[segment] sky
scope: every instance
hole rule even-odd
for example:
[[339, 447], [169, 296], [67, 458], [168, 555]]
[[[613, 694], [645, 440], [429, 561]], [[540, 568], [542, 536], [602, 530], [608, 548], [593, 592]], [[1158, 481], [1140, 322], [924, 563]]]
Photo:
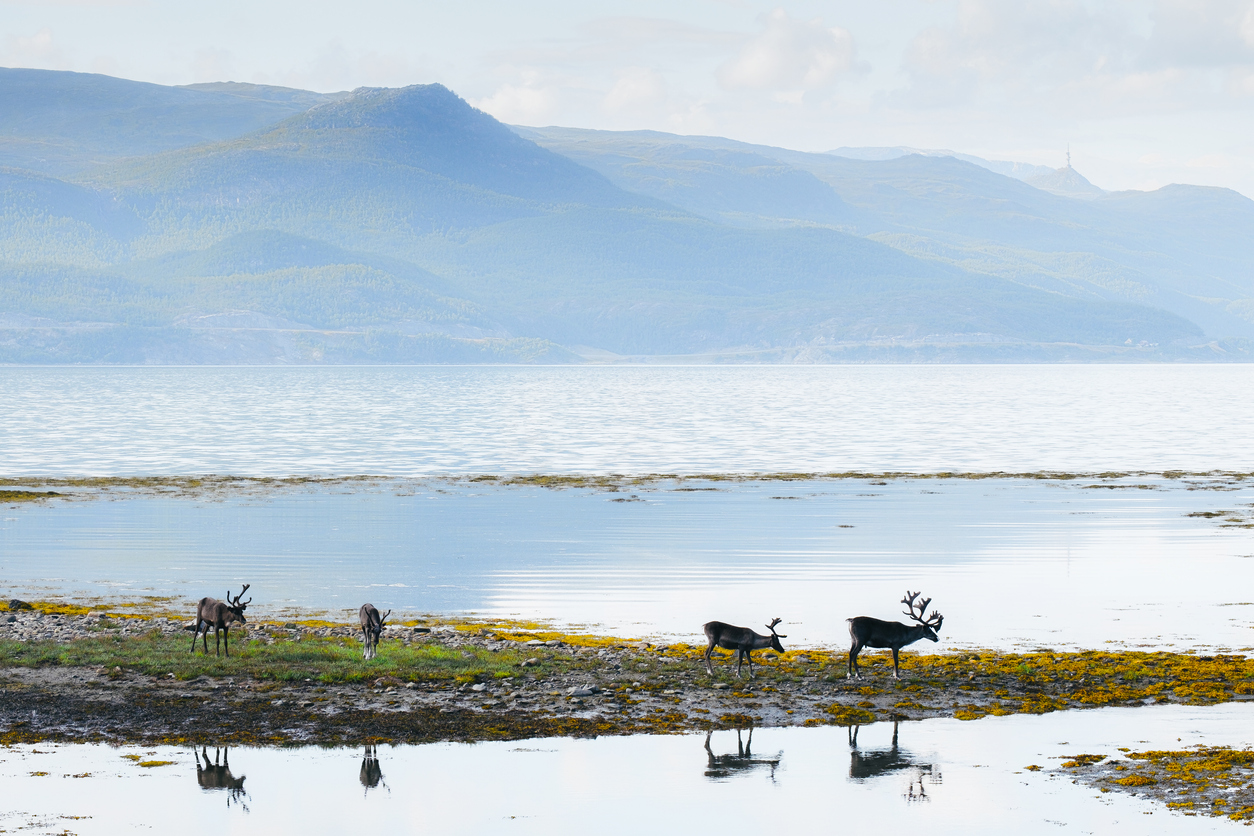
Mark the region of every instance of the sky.
[[422, 0], [214, 0], [0, 0], [0, 66], [95, 72], [164, 84], [232, 80], [328, 91], [439, 82], [506, 123], [715, 135], [808, 151], [824, 151], [843, 146], [900, 146], [951, 150], [999, 159], [1062, 167], [1068, 146], [1075, 169], [1105, 189], [1152, 189], [1175, 181], [1229, 187], [1254, 198], [1254, 0], [1114, 0], [1105, 3], [1056, 0], [861, 0], [857, 2], [755, 2], [748, 0], [429, 2]]

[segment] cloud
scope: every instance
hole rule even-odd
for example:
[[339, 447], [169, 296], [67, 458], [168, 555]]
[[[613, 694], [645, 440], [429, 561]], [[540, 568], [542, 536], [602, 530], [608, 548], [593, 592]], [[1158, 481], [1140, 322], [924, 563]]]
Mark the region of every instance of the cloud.
[[26, 67], [44, 69], [67, 69], [70, 65], [63, 51], [55, 39], [51, 29], [45, 27], [30, 36], [14, 35], [7, 35], [3, 42], [3, 49], [0, 53], [0, 64], [13, 67]]
[[720, 85], [727, 90], [747, 89], [781, 91], [811, 90], [830, 86], [843, 75], [856, 71], [854, 42], [851, 34], [843, 28], [826, 26], [820, 18], [802, 22], [793, 19], [782, 9], [777, 9], [762, 18], [762, 31], [743, 46], [739, 54], [719, 68], [717, 75]]
[[519, 84], [508, 83], [501, 86], [490, 96], [469, 101], [472, 105], [505, 123], [529, 125], [548, 125], [558, 108], [558, 95], [553, 89], [539, 85], [537, 76], [533, 76]]
[[322, 45], [312, 59], [299, 68], [273, 73], [258, 72], [253, 74], [251, 81], [328, 92], [352, 89], [361, 86], [391, 86], [398, 87], [441, 80], [427, 66], [422, 58], [415, 59], [408, 56], [384, 53], [373, 50], [350, 49], [338, 38]]
[[210, 48], [205, 48], [195, 51], [191, 64], [191, 70], [194, 81], [198, 83], [232, 80], [235, 78], [232, 54], [228, 51]]
[[603, 108], [610, 113], [619, 114], [629, 112], [652, 111], [667, 100], [667, 85], [661, 74], [654, 70], [641, 67], [628, 67], [620, 72], [615, 83], [603, 100]]
[[909, 87], [888, 96], [902, 107], [935, 109], [965, 104], [988, 108], [1033, 102], [1039, 114], [1104, 116], [1155, 111], [1183, 111], [1209, 106], [1230, 106], [1249, 93], [1254, 61], [1254, 0], [1144, 0], [1115, 5], [1083, 3], [1078, 0], [958, 0], [951, 23], [927, 28], [912, 38], [903, 65], [910, 78]]

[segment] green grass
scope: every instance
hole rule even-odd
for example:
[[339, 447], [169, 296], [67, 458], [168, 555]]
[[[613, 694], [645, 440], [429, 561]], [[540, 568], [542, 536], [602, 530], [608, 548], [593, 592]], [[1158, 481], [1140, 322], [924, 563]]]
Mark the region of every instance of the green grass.
[[189, 638], [164, 636], [155, 632], [146, 636], [87, 638], [64, 643], [0, 641], [0, 666], [100, 666], [158, 677], [173, 673], [178, 680], [188, 680], [200, 677], [244, 676], [277, 682], [312, 680], [324, 683], [370, 682], [385, 676], [402, 681], [477, 681], [519, 674], [521, 662], [532, 654], [510, 651], [497, 652], [474, 648], [450, 648], [434, 643], [407, 645], [384, 640], [375, 659], [364, 661], [359, 641], [343, 638], [307, 638], [298, 642], [283, 641], [268, 645], [262, 641], [232, 642], [232, 656], [203, 655], [198, 644], [196, 654], [189, 653]]

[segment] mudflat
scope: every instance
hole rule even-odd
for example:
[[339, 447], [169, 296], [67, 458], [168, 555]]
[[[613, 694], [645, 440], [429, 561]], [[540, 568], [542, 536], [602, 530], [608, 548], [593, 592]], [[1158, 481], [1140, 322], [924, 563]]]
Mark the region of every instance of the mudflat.
[[756, 652], [755, 677], [736, 678], [730, 652], [716, 651], [713, 677], [705, 672], [702, 647], [563, 633], [541, 624], [415, 618], [387, 629], [375, 660], [362, 660], [360, 633], [354, 626], [323, 621], [249, 622], [247, 632], [232, 629], [231, 656], [189, 649], [191, 636], [182, 620], [164, 615], [93, 612], [70, 604], [37, 604], [0, 617], [0, 742], [79, 741], [150, 743], [264, 744], [465, 741], [559, 735], [658, 733], [750, 726], [855, 725], [877, 721], [1035, 713], [1113, 705], [1206, 704], [1254, 699], [1254, 661], [1241, 654], [1212, 655], [1139, 651], [902, 653], [901, 679], [893, 679], [890, 654], [863, 652], [863, 679], [846, 679], [846, 649], [839, 646]]

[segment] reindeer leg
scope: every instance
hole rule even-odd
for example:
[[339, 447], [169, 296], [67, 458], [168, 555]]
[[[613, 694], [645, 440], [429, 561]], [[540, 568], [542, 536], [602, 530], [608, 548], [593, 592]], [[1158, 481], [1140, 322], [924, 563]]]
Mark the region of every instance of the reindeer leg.
[[711, 654], [715, 644], [715, 640], [711, 639], [704, 654], [704, 658], [707, 669], [708, 675], [712, 677], [714, 676], [711, 663]]
[[751, 656], [751, 650], [744, 650], [745, 659], [748, 661], [749, 673], [750, 678], [755, 678]]
[[861, 646], [855, 641], [849, 652], [848, 668], [847, 679], [860, 679], [860, 672], [858, 668], [857, 659]]
[[220, 628], [215, 624], [215, 656], [220, 656]]
[[195, 627], [193, 632], [193, 636], [191, 644], [191, 653], [194, 654], [195, 640], [199, 637], [200, 623], [199, 617], [197, 619]]
[[207, 654], [207, 633], [211, 626], [206, 622], [202, 636], [202, 641], [203, 651], [206, 656]]
[[229, 658], [229, 626], [223, 628], [223, 640], [225, 655]]
[[899, 680], [899, 670], [898, 665], [899, 661], [898, 658], [899, 648], [894, 647], [892, 650], [894, 666], [894, 678]]

